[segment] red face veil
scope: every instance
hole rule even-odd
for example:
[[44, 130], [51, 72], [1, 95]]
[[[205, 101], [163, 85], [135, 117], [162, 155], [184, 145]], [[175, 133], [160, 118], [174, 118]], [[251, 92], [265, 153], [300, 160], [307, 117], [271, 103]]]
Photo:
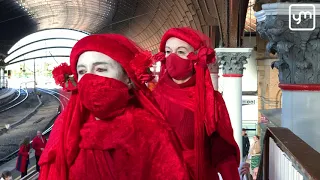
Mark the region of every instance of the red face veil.
[[80, 79], [78, 86], [80, 100], [84, 107], [88, 109], [94, 116], [100, 119], [108, 119], [108, 117], [111, 117], [116, 114], [123, 112], [128, 103], [129, 99], [130, 99], [129, 90], [128, 86], [124, 83], [115, 79], [101, 76], [92, 74], [86, 74]]
[[183, 80], [191, 76], [194, 70], [193, 67], [193, 63], [192, 61], [188, 59], [184, 59], [178, 56], [177, 54], [173, 53], [166, 58], [166, 65], [168, 73], [170, 76], [171, 77], [178, 80]]

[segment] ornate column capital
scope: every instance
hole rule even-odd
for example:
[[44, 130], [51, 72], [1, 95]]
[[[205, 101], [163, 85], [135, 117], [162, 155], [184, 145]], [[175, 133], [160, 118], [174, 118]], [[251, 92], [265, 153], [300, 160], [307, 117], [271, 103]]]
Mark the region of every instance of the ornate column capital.
[[[279, 71], [279, 79], [281, 84], [320, 84], [320, 37], [319, 33], [320, 27], [320, 12], [319, 14], [320, 4], [299, 4], [303, 6], [293, 7], [291, 3], [274, 3], [270, 4], [264, 4], [261, 11], [255, 13], [257, 20], [257, 32], [260, 34], [261, 38], [269, 40], [266, 48], [268, 52], [277, 53], [279, 60], [272, 63], [271, 68], [276, 67]], [[301, 15], [298, 13], [306, 13], [307, 11], [311, 11], [311, 16], [307, 14]], [[315, 8], [315, 17], [314, 19], [312, 7], [313, 5]], [[301, 23], [293, 19], [301, 19]], [[291, 14], [289, 17], [289, 10], [291, 7]], [[301, 30], [301, 28], [307, 28], [307, 30]]]
[[223, 75], [230, 74], [236, 74], [243, 75], [243, 70], [245, 69], [244, 65], [248, 63], [247, 60], [251, 55], [252, 48], [216, 48], [215, 50], [219, 65], [222, 69], [223, 71]]

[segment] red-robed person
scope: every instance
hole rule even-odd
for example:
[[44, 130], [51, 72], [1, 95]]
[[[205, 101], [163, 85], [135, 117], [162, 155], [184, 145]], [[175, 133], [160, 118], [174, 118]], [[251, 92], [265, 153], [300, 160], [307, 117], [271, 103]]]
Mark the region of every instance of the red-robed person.
[[43, 150], [44, 150], [45, 147], [47, 142], [46, 138], [42, 135], [41, 131], [37, 131], [37, 136], [33, 138], [32, 143], [32, 147], [35, 151], [36, 165], [36, 169], [38, 173], [40, 171], [40, 167], [38, 163]]
[[171, 28], [163, 36], [160, 45], [160, 52], [154, 56], [156, 61], [161, 61], [161, 70], [157, 86], [153, 92], [153, 94], [166, 118], [177, 134], [184, 149], [183, 154], [185, 160], [192, 178], [198, 180], [213, 180], [218, 179], [218, 172], [221, 174], [224, 180], [235, 180], [240, 179], [238, 169], [240, 159], [239, 152], [239, 148], [233, 137], [233, 131], [224, 101], [220, 93], [214, 90], [208, 69], [206, 64], [215, 62], [215, 55], [214, 51], [209, 44], [208, 37], [190, 28]]
[[171, 133], [161, 114], [149, 99], [151, 93], [144, 83], [151, 76], [147, 74], [147, 68], [152, 62], [150, 53], [140, 49], [131, 41], [120, 35], [112, 34], [89, 35], [76, 43], [72, 50], [70, 57], [70, 68], [65, 64], [53, 70], [53, 74], [57, 82], [67, 89], [72, 90], [72, 94], [68, 105], [60, 117], [56, 120], [47, 145], [40, 159], [40, 180], [120, 180], [181, 180], [188, 179], [188, 173], [171, 137]]
[[19, 149], [18, 156], [16, 164], [16, 171], [17, 169], [20, 173], [21, 171], [21, 178], [22, 178], [27, 175], [28, 167], [29, 163], [30, 145], [30, 139], [29, 137], [25, 137], [21, 144]]

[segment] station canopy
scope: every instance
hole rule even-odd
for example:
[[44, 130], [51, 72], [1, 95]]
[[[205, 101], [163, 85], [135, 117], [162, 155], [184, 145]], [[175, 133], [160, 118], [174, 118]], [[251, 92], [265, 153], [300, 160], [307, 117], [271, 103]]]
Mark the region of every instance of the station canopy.
[[51, 61], [57, 61], [57, 63], [68, 62], [72, 47], [73, 47], [76, 42], [84, 37], [89, 35], [89, 33], [70, 29], [49, 29], [45, 30], [42, 30], [27, 36], [18, 41], [8, 52], [8, 56], [5, 58], [4, 62], [10, 65], [24, 61], [32, 60]]

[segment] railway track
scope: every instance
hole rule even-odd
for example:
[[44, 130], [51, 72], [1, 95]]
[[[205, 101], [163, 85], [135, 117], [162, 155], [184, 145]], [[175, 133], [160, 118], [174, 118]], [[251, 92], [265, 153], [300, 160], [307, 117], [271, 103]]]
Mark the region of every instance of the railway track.
[[29, 95], [27, 90], [25, 89], [20, 89], [18, 90], [17, 91], [17, 95], [14, 99], [7, 103], [1, 106], [0, 107], [0, 113], [4, 112], [17, 106], [24, 102], [28, 97]]
[[[59, 101], [61, 106], [60, 111], [59, 109], [57, 115], [54, 119], [63, 111], [67, 104], [69, 100], [70, 99], [66, 96], [62, 94], [55, 91], [46, 89], [38, 88], [38, 90], [49, 94], [53, 96]], [[28, 169], [28, 173], [24, 178], [20, 178], [20, 177], [15, 178], [15, 180], [34, 180], [38, 178], [38, 173], [36, 170], [35, 165]], [[53, 122], [52, 125], [43, 132], [43, 135], [48, 136], [52, 129], [53, 125]]]
[[[66, 96], [60, 93], [53, 90], [38, 88], [39, 91], [52, 95], [54, 97], [59, 101], [60, 105], [60, 106], [57, 112], [57, 116], [54, 119], [63, 111], [67, 105], [69, 100], [69, 97]], [[46, 134], [50, 132], [53, 126], [53, 124], [54, 120], [52, 120], [52, 122], [48, 124], [47, 128], [46, 129], [43, 133], [44, 134]]]
[[[57, 110], [57, 114], [56, 115], [51, 121], [48, 125], [43, 132], [43, 134], [47, 139], [52, 129], [54, 120], [55, 120], [60, 113], [66, 106], [69, 100], [69, 97], [66, 95], [60, 93], [53, 90], [45, 89], [41, 88], [37, 88], [37, 90], [44, 93], [49, 94], [58, 100], [60, 104], [60, 108]], [[0, 165], [2, 165], [17, 157], [17, 154], [19, 150], [17, 148], [17, 150], [5, 157], [1, 159], [0, 160]], [[28, 171], [28, 175], [23, 178], [23, 179], [27, 179], [31, 178], [31, 179], [37, 176], [37, 173], [35, 169], [35, 166], [32, 166]], [[20, 179], [20, 177], [19, 177], [15, 179]], [[29, 142], [32, 143], [32, 142], [33, 141]]]

